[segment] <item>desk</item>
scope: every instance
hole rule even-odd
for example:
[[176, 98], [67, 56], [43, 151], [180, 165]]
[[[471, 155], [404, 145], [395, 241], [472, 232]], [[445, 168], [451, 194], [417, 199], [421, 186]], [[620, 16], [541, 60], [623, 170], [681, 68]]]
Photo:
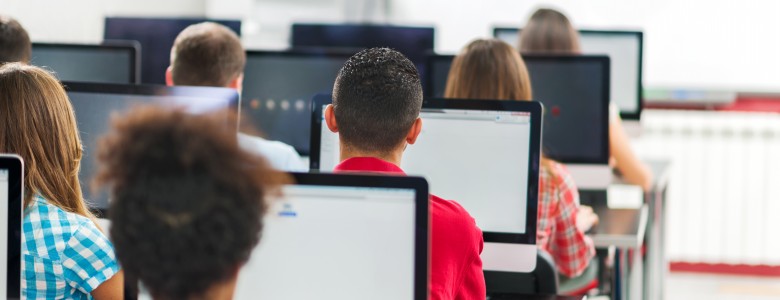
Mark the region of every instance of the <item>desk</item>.
[[[618, 248], [616, 267], [616, 274], [612, 285], [613, 299], [638, 299], [642, 293], [642, 287], [643, 263], [641, 253], [641, 249], [644, 244], [646, 230], [648, 222], [648, 205], [640, 203], [638, 208], [623, 208], [617, 209], [608, 207], [607, 190], [580, 190], [581, 204], [591, 206], [599, 217], [599, 222], [589, 235], [597, 248], [607, 248], [614, 247]], [[633, 257], [629, 257], [630, 250], [634, 250]]]
[[671, 162], [666, 160], [644, 161], [651, 169], [654, 176], [654, 181], [649, 192], [645, 193], [645, 203], [649, 205], [649, 214], [646, 236], [646, 252], [644, 284], [644, 299], [662, 299], [664, 294], [664, 281], [668, 273], [668, 262], [666, 256], [666, 247], [665, 243], [666, 229], [665, 223], [666, 209], [666, 195], [669, 179]]
[[[654, 177], [654, 181], [649, 192], [644, 193], [644, 205], [636, 209], [612, 209], [607, 206], [606, 190], [580, 190], [581, 201], [583, 204], [592, 206], [600, 218], [600, 222], [594, 229], [592, 236], [595, 246], [602, 249], [614, 246], [618, 248], [618, 271], [622, 278], [620, 285], [612, 285], [616, 293], [613, 299], [663, 299], [664, 280], [668, 269], [666, 258], [664, 238], [665, 234], [665, 197], [669, 178], [670, 161], [644, 161], [650, 167]], [[642, 249], [642, 245], [647, 252], [643, 255], [642, 251], [633, 251], [633, 257], [628, 257], [629, 249]], [[625, 184], [619, 177], [615, 176], [612, 182], [616, 184]]]

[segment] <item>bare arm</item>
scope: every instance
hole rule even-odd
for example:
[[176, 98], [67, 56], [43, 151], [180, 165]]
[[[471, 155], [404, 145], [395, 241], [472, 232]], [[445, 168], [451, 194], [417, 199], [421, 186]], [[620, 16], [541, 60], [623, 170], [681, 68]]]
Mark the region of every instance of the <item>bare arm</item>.
[[650, 170], [635, 154], [631, 148], [628, 137], [623, 128], [621, 120], [617, 117], [611, 119], [609, 123], [610, 152], [615, 164], [616, 169], [621, 173], [625, 181], [629, 183], [641, 186], [646, 191], [650, 189], [652, 184], [652, 174]]
[[120, 271], [111, 278], [107, 280], [101, 284], [90, 293], [96, 300], [119, 300], [124, 299], [124, 278], [123, 273], [124, 272]]

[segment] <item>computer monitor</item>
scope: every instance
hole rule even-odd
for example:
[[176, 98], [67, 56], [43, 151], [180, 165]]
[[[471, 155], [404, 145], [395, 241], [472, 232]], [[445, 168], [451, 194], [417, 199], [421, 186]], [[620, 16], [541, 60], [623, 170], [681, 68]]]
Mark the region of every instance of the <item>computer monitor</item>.
[[[132, 108], [143, 105], [155, 105], [163, 107], [182, 108], [194, 114], [226, 111], [237, 115], [239, 104], [239, 96], [235, 90], [226, 88], [200, 87], [175, 87], [144, 85], [126, 85], [64, 82], [67, 92], [74, 109], [78, 128], [84, 149], [79, 176], [84, 196], [91, 208], [98, 210], [104, 210], [108, 208], [108, 194], [106, 190], [93, 191], [90, 184], [97, 172], [96, 152], [98, 139], [107, 133], [111, 126], [110, 120], [113, 115], [125, 113]], [[226, 125], [237, 131], [237, 124], [226, 123]]]
[[247, 60], [244, 76], [242, 96], [244, 100], [242, 110], [244, 114], [243, 123], [266, 135], [269, 139], [281, 141], [293, 146], [301, 155], [308, 155], [309, 151], [311, 111], [311, 98], [318, 93], [331, 93], [338, 72], [353, 53], [351, 52], [309, 50], [311, 51], [247, 51]]
[[265, 218], [262, 239], [252, 254], [250, 261], [240, 270], [235, 299], [287, 299], [291, 300], [326, 299], [428, 299], [429, 214], [428, 185], [424, 178], [391, 176], [318, 174], [293, 174], [296, 183], [282, 187], [282, 197], [273, 201]]
[[33, 43], [31, 64], [54, 71], [56, 77], [62, 81], [75, 81], [109, 83], [132, 84], [140, 83], [140, 44], [135, 41], [108, 41], [102, 44], [72, 44], [50, 43]]
[[22, 212], [24, 192], [23, 173], [23, 163], [21, 158], [14, 155], [0, 154], [0, 257], [4, 260], [0, 267], [0, 299], [21, 299], [21, 260]]
[[[524, 54], [523, 57], [530, 76], [534, 99], [543, 103], [547, 109], [545, 113], [543, 145], [544, 155], [567, 164], [579, 186], [594, 188], [605, 187], [611, 180], [611, 171], [608, 166], [609, 156], [609, 106], [610, 62], [607, 56], [577, 55], [536, 55]], [[430, 75], [429, 80], [431, 88], [443, 94], [451, 63], [454, 57], [450, 55], [429, 56]]]
[[178, 34], [188, 26], [202, 22], [209, 21], [219, 23], [228, 27], [240, 35], [241, 31], [241, 20], [214, 20], [202, 18], [150, 18], [128, 17], [105, 17], [105, 23], [104, 40], [135, 40], [140, 42], [143, 51], [142, 62], [141, 82], [151, 84], [165, 84], [165, 72], [170, 63], [170, 55], [172, 46]]
[[[407, 147], [403, 156], [401, 167], [408, 174], [425, 176], [430, 184], [432, 194], [457, 201], [472, 215], [483, 232], [486, 243], [482, 256], [485, 270], [528, 272], [535, 268], [536, 248], [536, 227], [538, 183], [542, 116], [542, 105], [537, 102], [443, 99], [426, 99], [420, 116], [423, 121], [423, 129], [416, 143]], [[330, 95], [318, 95], [314, 101], [315, 110], [312, 122], [312, 139], [311, 168], [326, 171], [332, 170], [339, 162], [339, 136], [331, 131], [323, 124], [325, 107], [330, 103]]]
[[[616, 31], [594, 30], [579, 30], [581, 47], [583, 54], [606, 55], [610, 57], [611, 63], [611, 101], [617, 105], [623, 119], [640, 120], [643, 100], [642, 95], [643, 36], [643, 31]], [[514, 46], [519, 46], [519, 28], [494, 28], [494, 36]]]

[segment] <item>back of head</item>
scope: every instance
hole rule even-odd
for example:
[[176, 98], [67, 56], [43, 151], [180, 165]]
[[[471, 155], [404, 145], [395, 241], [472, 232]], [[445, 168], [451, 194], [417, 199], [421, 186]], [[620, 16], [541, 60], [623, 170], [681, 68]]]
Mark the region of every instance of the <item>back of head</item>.
[[530, 78], [524, 62], [518, 52], [510, 45], [500, 40], [494, 39], [478, 39], [466, 46], [454, 59], [449, 73], [445, 93], [446, 98], [502, 100], [531, 100], [532, 96]]
[[189, 26], [178, 35], [174, 43], [171, 54], [172, 77], [175, 85], [205, 86], [224, 87], [242, 74], [246, 60], [246, 55], [239, 37], [230, 29], [220, 24], [209, 22], [205, 22]]
[[580, 52], [579, 35], [565, 15], [553, 9], [538, 9], [532, 16], [522, 30], [519, 39], [520, 51], [524, 53], [576, 53]]
[[25, 160], [25, 204], [29, 205], [33, 195], [41, 195], [50, 202], [68, 211], [91, 217], [83, 200], [78, 175], [80, 162], [82, 155], [82, 147], [77, 128], [74, 112], [67, 95], [59, 81], [46, 71], [36, 67], [17, 63], [8, 63], [0, 67], [0, 124], [0, 153], [16, 153]]
[[18, 21], [8, 16], [0, 15], [0, 64], [11, 62], [18, 62], [29, 63], [31, 59], [32, 47], [30, 38], [27, 32]]
[[126, 273], [132, 278], [138, 278], [157, 299], [182, 299], [201, 296], [215, 286], [233, 279], [241, 265], [247, 261], [252, 250], [259, 241], [265, 207], [263, 198], [267, 191], [284, 180], [284, 175], [271, 170], [266, 161], [241, 150], [234, 134], [224, 125], [224, 114], [192, 115], [180, 110], [138, 107], [125, 117], [113, 120], [113, 131], [100, 140], [98, 158], [102, 168], [96, 182], [110, 186], [112, 198], [110, 210], [111, 227], [110, 233], [118, 259]]
[[388, 153], [396, 149], [402, 142], [419, 116], [423, 98], [419, 74], [414, 64], [402, 54], [394, 50], [386, 48], [372, 48], [357, 53], [348, 60], [339, 72], [333, 89], [333, 109], [339, 128], [340, 140], [346, 145], [364, 151], [383, 153]]

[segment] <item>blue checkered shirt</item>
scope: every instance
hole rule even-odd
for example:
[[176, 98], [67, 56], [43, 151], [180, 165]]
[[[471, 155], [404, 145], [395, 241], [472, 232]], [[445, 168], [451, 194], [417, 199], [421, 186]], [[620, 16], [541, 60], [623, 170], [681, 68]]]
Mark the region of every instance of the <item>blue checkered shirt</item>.
[[119, 271], [112, 244], [90, 219], [76, 214], [67, 212], [49, 203], [43, 197], [35, 197], [33, 202], [25, 211], [22, 240], [23, 248], [22, 279], [21, 283], [22, 299], [92, 299], [90, 293], [102, 283], [109, 279]]

